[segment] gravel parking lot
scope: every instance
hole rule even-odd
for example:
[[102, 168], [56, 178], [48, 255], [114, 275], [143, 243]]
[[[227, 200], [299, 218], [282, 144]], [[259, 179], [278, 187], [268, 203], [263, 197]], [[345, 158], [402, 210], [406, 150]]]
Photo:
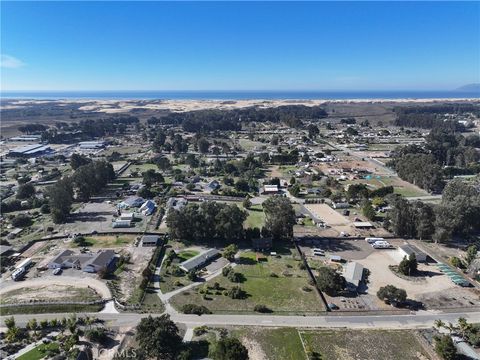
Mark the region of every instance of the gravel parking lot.
[[97, 202], [91, 202], [83, 204], [80, 208], [72, 213], [69, 220], [66, 224], [58, 225], [58, 232], [67, 234], [78, 233], [89, 233], [93, 231], [102, 232], [133, 232], [145, 230], [145, 220], [143, 215], [137, 214], [137, 217], [143, 220], [139, 222], [136, 222], [134, 227], [126, 228], [112, 228], [112, 221], [116, 212], [116, 208], [115, 204], [102, 201]]

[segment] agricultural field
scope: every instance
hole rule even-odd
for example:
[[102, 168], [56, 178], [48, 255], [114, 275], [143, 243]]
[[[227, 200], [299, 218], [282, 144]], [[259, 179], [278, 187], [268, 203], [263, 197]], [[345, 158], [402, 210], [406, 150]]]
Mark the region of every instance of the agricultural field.
[[[288, 249], [277, 249], [278, 257], [268, 255], [261, 259], [257, 259], [257, 254], [253, 252], [242, 252], [238, 261], [238, 265], [234, 267], [234, 271], [241, 274], [243, 280], [239, 283], [233, 283], [224, 276], [220, 275], [209, 281], [202, 287], [184, 292], [173, 297], [171, 303], [179, 309], [186, 304], [204, 305], [214, 313], [234, 313], [253, 312], [255, 305], [260, 304], [267, 306], [271, 311], [287, 314], [301, 313], [318, 314], [323, 312], [324, 308], [318, 295], [308, 283], [307, 271], [300, 269], [300, 260], [294, 257], [292, 250]], [[238, 284], [246, 293], [245, 299], [233, 299], [223, 293]], [[219, 288], [213, 289], [215, 282], [219, 283]], [[208, 292], [203, 295], [199, 292]]]

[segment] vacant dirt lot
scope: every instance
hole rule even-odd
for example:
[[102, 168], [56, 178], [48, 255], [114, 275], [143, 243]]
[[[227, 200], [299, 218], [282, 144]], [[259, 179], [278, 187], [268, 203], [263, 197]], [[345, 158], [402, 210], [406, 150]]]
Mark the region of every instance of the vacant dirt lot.
[[37, 301], [93, 301], [101, 299], [100, 295], [92, 288], [88, 287], [73, 285], [68, 285], [51, 284], [28, 288], [24, 288], [8, 291], [2, 294], [0, 302], [4, 304], [10, 304]]
[[107, 299], [111, 298], [110, 292], [107, 286], [101, 281], [87, 276], [83, 277], [71, 277], [62, 275], [58, 276], [51, 275], [33, 279], [15, 282], [12, 280], [3, 281], [0, 285], [0, 295], [1, 297], [8, 292], [21, 289], [25, 291], [29, 291], [33, 289], [45, 289], [40, 291], [43, 293], [46, 291], [51, 292], [52, 296], [58, 296], [59, 292], [57, 287], [67, 287], [86, 289], [92, 288], [91, 290], [99, 294], [102, 298]]
[[145, 269], [153, 255], [155, 248], [139, 247], [133, 247], [122, 250], [121, 254], [130, 255], [130, 261], [121, 268], [116, 271], [117, 281], [121, 295], [122, 300], [126, 301], [134, 296], [135, 291], [137, 291], [142, 280], [142, 271]]

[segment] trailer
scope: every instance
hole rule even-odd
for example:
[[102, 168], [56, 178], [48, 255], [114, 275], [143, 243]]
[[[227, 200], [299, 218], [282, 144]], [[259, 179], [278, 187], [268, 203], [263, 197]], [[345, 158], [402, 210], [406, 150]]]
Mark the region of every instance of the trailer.
[[20, 268], [15, 269], [11, 275], [11, 276], [14, 281], [18, 281], [19, 280], [25, 275], [26, 271], [27, 270], [23, 267], [20, 267]]
[[30, 258], [28, 258], [24, 260], [17, 265], [16, 264], [15, 269], [17, 269], [24, 268], [25, 270], [32, 265], [32, 259]]
[[378, 241], [384, 241], [385, 239], [380, 237], [376, 238], [378, 237], [366, 237], [365, 240], [367, 242], [370, 244], [372, 244]]

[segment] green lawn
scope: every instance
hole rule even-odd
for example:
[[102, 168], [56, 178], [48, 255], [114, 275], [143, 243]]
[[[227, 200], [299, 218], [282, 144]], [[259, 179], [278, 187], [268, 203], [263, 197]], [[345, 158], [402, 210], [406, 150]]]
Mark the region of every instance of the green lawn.
[[303, 330], [301, 334], [306, 346], [310, 346], [312, 350], [322, 354], [322, 359], [329, 360], [372, 359], [406, 360], [423, 359], [429, 359], [428, 355], [417, 340], [414, 335], [413, 331], [391, 330], [323, 330], [309, 331]]
[[255, 205], [250, 207], [251, 208], [246, 211], [248, 212], [248, 216], [244, 224], [245, 229], [246, 228], [251, 228], [256, 227], [260, 229], [264, 226], [265, 222], [265, 214], [261, 205]]
[[177, 254], [177, 256], [181, 262], [185, 261], [199, 254], [201, 252], [194, 250], [184, 250]]
[[[205, 284], [210, 287], [216, 282], [220, 283], [221, 291], [210, 290], [205, 296], [198, 292], [203, 288], [199, 287], [177, 295], [172, 298], [171, 303], [178, 308], [191, 303], [205, 306], [215, 313], [234, 313], [253, 312], [255, 304], [263, 304], [275, 312], [290, 314], [314, 314], [322, 313], [324, 309], [320, 299], [312, 287], [308, 288], [312, 291], [305, 291], [302, 287], [308, 287], [308, 279], [306, 271], [299, 269], [300, 260], [295, 260], [290, 252], [280, 248], [278, 253], [282, 253], [281, 258], [266, 256], [266, 261], [256, 261], [256, 254], [252, 252], [242, 253], [240, 261], [234, 270], [242, 274], [245, 278], [243, 282], [239, 284], [233, 283], [225, 277], [220, 275]], [[231, 299], [228, 295], [223, 295], [223, 291], [231, 288], [237, 284], [247, 293], [246, 299]]]
[[53, 343], [46, 344], [42, 344], [38, 346], [26, 353], [17, 358], [19, 360], [37, 360], [42, 359], [46, 356], [48, 351], [55, 350], [59, 349], [59, 344], [55, 342], [51, 342]]

